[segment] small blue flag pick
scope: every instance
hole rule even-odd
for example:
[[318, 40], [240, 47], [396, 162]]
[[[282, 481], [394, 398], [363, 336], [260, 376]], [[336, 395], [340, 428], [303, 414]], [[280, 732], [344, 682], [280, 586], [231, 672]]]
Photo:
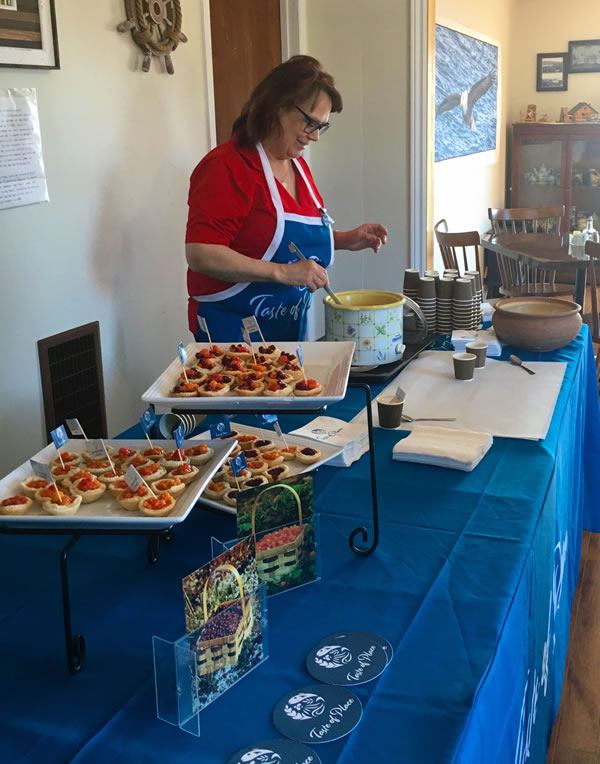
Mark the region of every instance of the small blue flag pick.
[[177, 449], [180, 449], [184, 441], [185, 434], [183, 422], [172, 432], [174, 437]]
[[68, 436], [63, 424], [57, 428], [51, 431], [51, 436], [56, 449], [58, 449], [64, 445], [68, 440]]
[[181, 362], [181, 364], [185, 366], [185, 364], [187, 360], [187, 353], [185, 348], [182, 342], [181, 341], [178, 345], [178, 355]]
[[231, 461], [231, 469], [233, 473], [236, 477], [246, 468], [247, 464], [246, 458], [244, 454], [240, 453], [235, 457]]
[[144, 412], [139, 421], [142, 428], [146, 434], [149, 434], [152, 428], [155, 424], [157, 420], [156, 416], [153, 410], [149, 406]]
[[296, 348], [296, 355], [300, 366], [302, 367], [304, 366], [304, 362], [303, 353], [301, 348], [299, 344]]
[[229, 420], [222, 420], [210, 425], [210, 433], [212, 439], [217, 439], [222, 437], [230, 433], [231, 429]]
[[277, 415], [273, 414], [261, 414], [256, 416], [259, 422], [265, 425], [275, 424], [278, 420]]

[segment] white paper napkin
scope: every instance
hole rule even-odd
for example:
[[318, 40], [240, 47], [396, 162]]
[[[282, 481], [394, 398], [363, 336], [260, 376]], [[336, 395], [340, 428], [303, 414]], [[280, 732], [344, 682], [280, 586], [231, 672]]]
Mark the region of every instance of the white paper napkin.
[[302, 427], [290, 432], [296, 435], [343, 448], [343, 452], [328, 462], [328, 466], [347, 467], [369, 450], [368, 434], [365, 424], [359, 421], [347, 422], [333, 417], [319, 416]]
[[484, 342], [488, 345], [487, 357], [497, 357], [501, 355], [502, 349], [502, 343], [498, 339], [493, 328], [485, 330], [453, 330], [451, 340], [456, 352], [464, 352], [466, 344], [470, 342]]
[[399, 441], [393, 448], [393, 460], [406, 461], [427, 464], [470, 472], [476, 467], [490, 448], [493, 442], [492, 436], [488, 433], [451, 429], [434, 426], [421, 426], [414, 430], [405, 438]]

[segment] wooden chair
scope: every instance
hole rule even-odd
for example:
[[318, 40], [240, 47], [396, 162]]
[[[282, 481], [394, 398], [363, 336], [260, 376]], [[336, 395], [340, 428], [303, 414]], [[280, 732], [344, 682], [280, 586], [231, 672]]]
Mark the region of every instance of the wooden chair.
[[[539, 296], [573, 296], [575, 289], [574, 283], [560, 283], [556, 281], [557, 270], [540, 269], [504, 256], [497, 254], [497, 261], [501, 279], [500, 294], [510, 297], [538, 295]], [[488, 208], [488, 215], [492, 228], [492, 232], [496, 235], [541, 233], [552, 234], [561, 234], [561, 222], [565, 212], [564, 205], [536, 208]]]
[[595, 353], [596, 371], [597, 377], [600, 383], [600, 316], [598, 308], [598, 293], [597, 295], [598, 284], [596, 272], [596, 262], [600, 260], [600, 243], [595, 243], [588, 241], [585, 245], [585, 252], [590, 258], [590, 264], [587, 271], [588, 281], [590, 289], [591, 305], [591, 313], [583, 315], [583, 319], [590, 329], [592, 341], [596, 346]]
[[[469, 270], [476, 270], [483, 276], [480, 235], [478, 231], [449, 233], [446, 219], [441, 219], [434, 225], [434, 230], [444, 265], [448, 269], [455, 269], [463, 273]], [[472, 256], [473, 266], [469, 264], [469, 256]], [[459, 263], [459, 255], [462, 261]]]

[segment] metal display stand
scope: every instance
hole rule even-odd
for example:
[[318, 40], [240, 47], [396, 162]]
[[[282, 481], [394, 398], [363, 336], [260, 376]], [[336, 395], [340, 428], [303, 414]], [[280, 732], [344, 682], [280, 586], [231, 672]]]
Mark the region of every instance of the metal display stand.
[[70, 536], [69, 540], [60, 553], [60, 569], [63, 615], [66, 657], [68, 670], [72, 674], [76, 674], [82, 669], [85, 657], [85, 637], [80, 634], [73, 634], [71, 612], [68, 572], [68, 559], [69, 553], [82, 536], [93, 535], [139, 535], [149, 536], [147, 547], [147, 557], [150, 564], [154, 564], [158, 561], [160, 540], [167, 542], [172, 539], [172, 526], [159, 530], [151, 532], [147, 530], [88, 528], [90, 529], [50, 528], [18, 527], [11, 525], [0, 525], [0, 533], [10, 535]]
[[[376, 477], [375, 456], [373, 430], [371, 387], [366, 383], [349, 381], [347, 386], [351, 388], [362, 389], [365, 395], [367, 416], [369, 449], [372, 514], [372, 538], [370, 538], [369, 531], [366, 526], [359, 526], [352, 531], [349, 537], [349, 544], [352, 551], [359, 556], [368, 556], [374, 552], [379, 542], [379, 524]], [[217, 410], [209, 408], [204, 409], [200, 408], [189, 409], [176, 407], [171, 409], [176, 412], [192, 414], [221, 415], [233, 414], [242, 415], [254, 415], [266, 413], [264, 408], [237, 410]], [[321, 406], [314, 409], [293, 410], [292, 408], [276, 409], [269, 407], [268, 413], [284, 416], [289, 415], [302, 415], [317, 416], [323, 414], [328, 406]], [[360, 535], [362, 545], [357, 544], [357, 540]]]

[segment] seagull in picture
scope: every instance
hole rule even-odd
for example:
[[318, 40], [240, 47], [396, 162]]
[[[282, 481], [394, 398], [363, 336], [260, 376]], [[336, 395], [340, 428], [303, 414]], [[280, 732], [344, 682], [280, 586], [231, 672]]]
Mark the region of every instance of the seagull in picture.
[[436, 110], [436, 115], [438, 115], [451, 110], [458, 106], [462, 109], [463, 115], [463, 120], [469, 129], [474, 131], [477, 129], [473, 115], [473, 109], [476, 103], [492, 86], [495, 82], [496, 78], [495, 70], [492, 70], [483, 78], [478, 81], [469, 89], [462, 91], [462, 93], [451, 93], [440, 103]]

